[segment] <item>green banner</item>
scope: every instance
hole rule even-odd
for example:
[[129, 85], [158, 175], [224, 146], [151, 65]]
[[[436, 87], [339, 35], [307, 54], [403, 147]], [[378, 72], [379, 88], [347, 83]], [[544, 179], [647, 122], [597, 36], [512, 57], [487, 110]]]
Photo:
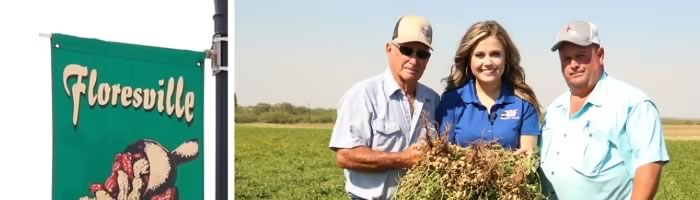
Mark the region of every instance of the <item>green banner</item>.
[[53, 199], [63, 200], [80, 199], [181, 199], [192, 200], [203, 199], [203, 183], [204, 179], [203, 152], [204, 53], [103, 41], [53, 33], [51, 38], [52, 74], [53, 169], [52, 186]]

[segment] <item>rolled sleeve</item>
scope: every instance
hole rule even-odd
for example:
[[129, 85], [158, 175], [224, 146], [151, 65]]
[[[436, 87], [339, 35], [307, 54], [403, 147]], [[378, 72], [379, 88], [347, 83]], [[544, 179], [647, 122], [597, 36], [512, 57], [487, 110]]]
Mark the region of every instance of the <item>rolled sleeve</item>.
[[330, 140], [329, 146], [331, 150], [335, 150], [343, 148], [353, 148], [359, 146], [370, 146], [371, 130], [372, 132], [370, 116], [367, 98], [359, 93], [355, 92], [353, 93], [349, 93], [343, 97], [337, 109], [337, 117]]
[[524, 109], [522, 122], [521, 133], [523, 135], [540, 135], [541, 133], [539, 124], [539, 120], [537, 112], [531, 104], [525, 101], [524, 102]]
[[626, 127], [634, 156], [634, 160], [633, 161], [635, 169], [643, 165], [653, 162], [662, 161], [665, 163], [669, 161], [669, 157], [667, 151], [663, 135], [661, 123], [658, 112], [655, 106], [652, 102], [647, 100], [640, 103], [633, 107], [628, 117]]

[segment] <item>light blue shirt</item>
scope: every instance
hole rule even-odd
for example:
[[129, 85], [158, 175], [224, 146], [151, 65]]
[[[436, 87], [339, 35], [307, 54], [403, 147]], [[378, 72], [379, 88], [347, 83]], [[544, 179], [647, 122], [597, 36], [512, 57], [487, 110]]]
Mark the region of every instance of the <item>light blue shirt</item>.
[[[376, 151], [399, 152], [405, 149], [411, 144], [417, 142], [419, 137], [425, 132], [420, 121], [425, 111], [430, 120], [434, 120], [434, 112], [440, 100], [436, 92], [424, 85], [419, 83], [416, 88], [416, 97], [414, 101], [414, 112], [411, 114], [407, 97], [392, 76], [391, 71], [387, 70], [384, 73], [358, 83], [350, 88], [341, 99], [337, 109], [337, 117], [330, 141], [329, 147], [334, 151], [341, 148], [351, 148], [359, 146], [366, 146]], [[405, 174], [406, 169], [396, 169], [379, 172], [366, 172], [344, 169], [346, 181], [345, 190], [365, 199], [389, 199], [395, 194], [398, 179]]]
[[560, 96], [549, 106], [545, 115], [540, 143], [541, 169], [544, 194], [552, 199], [629, 199], [631, 195], [632, 181], [636, 168], [645, 164], [657, 161], [669, 161], [658, 111], [649, 97], [639, 89], [611, 77], [604, 73], [580, 110], [570, 117], [570, 92], [566, 92]]

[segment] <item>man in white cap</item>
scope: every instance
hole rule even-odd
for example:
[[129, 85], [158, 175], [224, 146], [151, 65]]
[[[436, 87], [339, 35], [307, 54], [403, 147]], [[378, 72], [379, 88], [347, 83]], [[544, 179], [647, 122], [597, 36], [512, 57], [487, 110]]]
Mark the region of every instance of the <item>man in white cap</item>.
[[414, 165], [423, 154], [419, 149], [418, 137], [426, 130], [421, 130], [421, 119], [425, 114], [432, 121], [434, 117], [434, 112], [440, 100], [438, 94], [426, 86], [418, 82], [424, 71], [431, 55], [432, 27], [424, 17], [410, 15], [401, 17], [396, 24], [390, 41], [385, 44], [385, 51], [390, 65], [383, 73], [357, 83], [348, 90], [341, 99], [337, 109], [337, 118], [330, 140], [329, 148], [335, 152], [337, 166], [343, 168], [346, 181], [345, 187], [350, 199], [391, 199], [396, 190], [397, 180], [406, 173], [406, 169]]
[[669, 161], [658, 112], [652, 100], [641, 90], [608, 75], [604, 70], [604, 50], [600, 42], [597, 28], [593, 23], [582, 21], [572, 21], [563, 27], [558, 35], [556, 44], [550, 49], [559, 53], [562, 74], [569, 88], [548, 107], [544, 119], [541, 138], [541, 169], [544, 195], [554, 199], [653, 199], [659, 184], [662, 166]]

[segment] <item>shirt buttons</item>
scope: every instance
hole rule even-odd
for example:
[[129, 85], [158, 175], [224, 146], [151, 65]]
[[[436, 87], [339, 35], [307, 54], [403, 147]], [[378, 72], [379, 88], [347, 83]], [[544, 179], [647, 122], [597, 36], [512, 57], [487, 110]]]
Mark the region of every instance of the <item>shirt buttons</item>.
[[592, 135], [593, 134], [589, 133], [589, 137], [592, 137]]
[[554, 175], [554, 171], [552, 171], [551, 174]]
[[566, 137], [567, 135], [565, 132], [563, 136]]
[[559, 155], [559, 151], [557, 151], [556, 154]]

